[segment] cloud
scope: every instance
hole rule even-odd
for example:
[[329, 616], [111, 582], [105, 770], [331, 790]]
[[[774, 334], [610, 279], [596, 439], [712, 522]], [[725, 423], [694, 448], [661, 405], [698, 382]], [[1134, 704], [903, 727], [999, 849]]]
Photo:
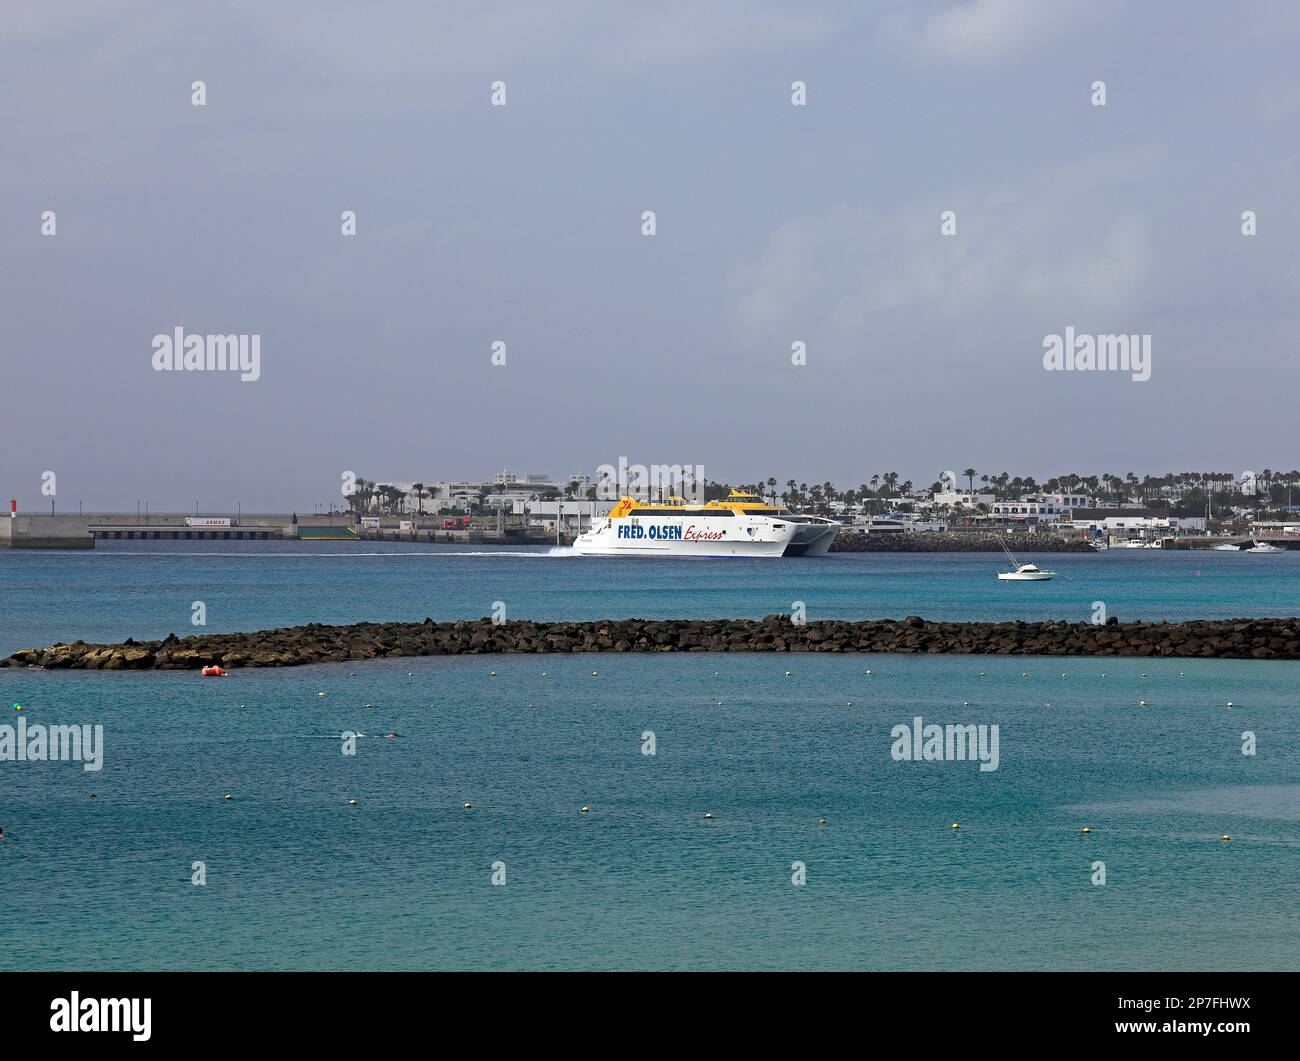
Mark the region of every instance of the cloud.
[[884, 23], [886, 36], [921, 54], [937, 59], [980, 62], [1000, 59], [1049, 42], [1097, 15], [1097, 5], [1072, 3], [1067, 0], [965, 0], [922, 18], [911, 12], [903, 12], [887, 17]]
[[[908, 203], [886, 213], [864, 206], [845, 206], [791, 220], [773, 231], [760, 255], [735, 265], [727, 280], [732, 331], [742, 343], [771, 347], [814, 334], [833, 347], [855, 348], [883, 334], [914, 335], [936, 329], [986, 332], [1019, 317], [1067, 314], [1072, 319], [1111, 319], [1137, 305], [1152, 278], [1152, 224], [1140, 210], [1116, 205], [1109, 192], [1114, 186], [1141, 183], [1159, 170], [1164, 150], [1153, 145], [1105, 153], [1037, 172], [1019, 183]], [[946, 209], [957, 213], [957, 235], [941, 236], [940, 217]]]

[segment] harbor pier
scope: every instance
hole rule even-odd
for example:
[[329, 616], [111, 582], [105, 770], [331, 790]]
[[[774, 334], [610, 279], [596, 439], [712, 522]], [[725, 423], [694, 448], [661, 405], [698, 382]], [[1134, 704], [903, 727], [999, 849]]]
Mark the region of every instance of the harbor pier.
[[12, 515], [7, 518], [0, 517], [0, 547], [34, 549], [94, 549], [95, 539], [90, 530], [88, 517], [68, 515]]

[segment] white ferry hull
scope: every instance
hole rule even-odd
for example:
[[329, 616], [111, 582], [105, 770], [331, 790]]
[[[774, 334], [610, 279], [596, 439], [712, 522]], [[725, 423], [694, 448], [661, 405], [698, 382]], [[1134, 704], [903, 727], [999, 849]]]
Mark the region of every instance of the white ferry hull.
[[658, 514], [651, 516], [611, 519], [575, 539], [573, 548], [579, 555], [644, 557], [757, 558], [778, 558], [784, 554], [796, 532], [796, 525], [782, 520], [755, 516], [738, 516]]
[[827, 554], [840, 528], [839, 523], [814, 517], [804, 517], [805, 521], [797, 522], [795, 532], [784, 552], [785, 557], [819, 557]]

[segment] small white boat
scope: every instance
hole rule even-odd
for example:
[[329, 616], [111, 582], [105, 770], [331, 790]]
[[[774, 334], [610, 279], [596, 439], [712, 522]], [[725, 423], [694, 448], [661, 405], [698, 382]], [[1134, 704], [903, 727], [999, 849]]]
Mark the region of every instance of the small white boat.
[[1243, 551], [1247, 553], [1256, 554], [1279, 554], [1287, 551], [1286, 549], [1267, 543], [1261, 543], [1252, 539], [1252, 547]]
[[1021, 564], [1007, 548], [1004, 542], [1001, 543], [1008, 557], [1012, 566], [1012, 570], [997, 573], [998, 580], [1011, 581], [1044, 581], [1049, 580], [1055, 576], [1056, 572], [1042, 569], [1031, 563]]
[[1236, 552], [1240, 551], [1240, 545], [1233, 543], [1215, 545], [1212, 550], [1217, 551], [1229, 551]]

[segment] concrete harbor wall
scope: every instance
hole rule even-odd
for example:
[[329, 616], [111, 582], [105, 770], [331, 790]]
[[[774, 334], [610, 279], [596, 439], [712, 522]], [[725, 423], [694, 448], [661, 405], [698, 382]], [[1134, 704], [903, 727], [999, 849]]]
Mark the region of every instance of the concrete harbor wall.
[[344, 626], [309, 625], [246, 633], [210, 634], [107, 646], [77, 642], [23, 650], [0, 662], [0, 666], [108, 670], [197, 670], [203, 666], [278, 667], [395, 657], [508, 653], [639, 652], [798, 652], [1209, 658], [1300, 660], [1300, 618], [1210, 620], [1179, 623], [1118, 622], [1113, 618], [1104, 625], [1058, 621], [1032, 623], [928, 622], [915, 616], [900, 620], [793, 622], [783, 613], [758, 620], [601, 620], [585, 622], [508, 622], [497, 625], [489, 619], [448, 623], [362, 623]]
[[34, 549], [94, 549], [95, 539], [90, 531], [88, 517], [55, 515], [19, 515], [11, 517], [0, 516], [0, 547]]

